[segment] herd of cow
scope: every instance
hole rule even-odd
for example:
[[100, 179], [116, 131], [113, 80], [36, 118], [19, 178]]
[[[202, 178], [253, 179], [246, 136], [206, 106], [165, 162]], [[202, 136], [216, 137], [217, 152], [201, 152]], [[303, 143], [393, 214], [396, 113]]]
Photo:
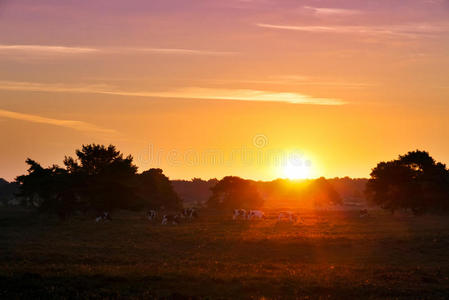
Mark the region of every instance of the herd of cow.
[[146, 216], [149, 221], [154, 222], [160, 221], [162, 225], [172, 224], [175, 225], [179, 224], [183, 221], [191, 221], [198, 218], [198, 214], [197, 209], [193, 208], [184, 208], [180, 213], [174, 214], [160, 214], [155, 210], [151, 210], [147, 212]]
[[[152, 222], [159, 222], [163, 225], [172, 224], [176, 225], [184, 221], [190, 221], [198, 218], [198, 214], [197, 209], [193, 208], [184, 208], [180, 213], [172, 214], [161, 214], [156, 210], [149, 210], [145, 215], [146, 219]], [[98, 223], [103, 223], [108, 222], [112, 220], [109, 212], [105, 211], [96, 217], [95, 222]]]
[[[156, 222], [165, 225], [171, 224], [176, 225], [186, 221], [191, 221], [198, 218], [198, 210], [194, 208], [184, 208], [181, 212], [174, 214], [162, 214], [155, 210], [149, 210], [145, 215], [147, 220], [151, 222]], [[260, 210], [255, 210], [235, 209], [233, 212], [233, 220], [261, 220], [266, 218], [265, 213]], [[279, 221], [287, 221], [295, 223], [300, 219], [295, 213], [291, 212], [280, 212], [278, 218]], [[94, 220], [98, 223], [111, 221], [111, 217], [109, 212], [103, 212]]]
[[[171, 224], [176, 225], [186, 221], [191, 221], [198, 218], [198, 210], [195, 208], [184, 208], [181, 212], [174, 214], [161, 214], [156, 210], [149, 210], [146, 214], [146, 218], [151, 222], [159, 222], [163, 225]], [[260, 210], [256, 210], [234, 209], [232, 218], [234, 221], [241, 220], [262, 220], [267, 218], [264, 212]], [[289, 211], [283, 211], [278, 214], [277, 218], [279, 222], [288, 222], [292, 223], [303, 222], [303, 219], [293, 212]], [[96, 223], [112, 221], [109, 212], [104, 212], [95, 219]], [[359, 213], [360, 218], [368, 217], [369, 213], [367, 209], [362, 209]]]
[[[233, 220], [246, 220], [261, 219], [265, 219], [266, 217], [265, 213], [263, 211], [257, 210], [248, 210], [248, 211], [244, 209], [235, 209], [233, 215]], [[303, 219], [293, 212], [289, 211], [283, 211], [278, 214], [277, 218], [279, 222], [285, 221], [293, 223], [297, 223], [298, 221], [303, 222]]]

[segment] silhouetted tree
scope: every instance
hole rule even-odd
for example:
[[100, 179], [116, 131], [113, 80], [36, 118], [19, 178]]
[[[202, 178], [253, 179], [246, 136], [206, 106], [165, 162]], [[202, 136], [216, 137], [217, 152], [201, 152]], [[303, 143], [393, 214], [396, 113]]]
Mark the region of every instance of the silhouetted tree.
[[20, 196], [24, 205], [38, 208], [44, 212], [52, 212], [56, 213], [63, 219], [75, 211], [78, 207], [78, 199], [75, 193], [74, 187], [70, 179], [70, 175], [66, 170], [54, 165], [44, 169], [40, 164], [28, 158], [26, 162], [29, 165], [28, 174], [17, 177], [16, 181], [20, 184], [18, 196]]
[[164, 175], [162, 169], [150, 169], [137, 176], [138, 187], [137, 188], [139, 197], [140, 197], [146, 208], [155, 209], [165, 208], [173, 210], [182, 208], [182, 201], [174, 190], [169, 178]]
[[228, 176], [219, 181], [212, 189], [212, 195], [208, 201], [208, 206], [213, 208], [226, 209], [242, 208], [247, 209], [253, 209], [260, 208], [264, 202], [256, 187], [255, 183], [249, 180], [245, 180], [241, 178], [232, 176]]
[[17, 198], [18, 188], [19, 186], [17, 182], [9, 182], [5, 180], [2, 178], [0, 178], [0, 204], [4, 206], [7, 206], [13, 204], [17, 204]]
[[73, 181], [77, 188], [78, 194], [83, 198], [89, 209], [99, 212], [104, 211], [111, 211], [117, 209], [135, 209], [139, 208], [140, 204], [134, 189], [134, 181], [137, 170], [137, 166], [134, 165], [132, 156], [125, 157], [112, 144], [107, 147], [101, 145], [93, 144], [91, 145], [83, 145], [81, 149], [76, 150], [76, 158], [66, 157], [64, 163], [69, 174], [73, 175]]
[[81, 149], [76, 151], [77, 158], [66, 157], [64, 161], [65, 169], [56, 165], [46, 168], [28, 158], [26, 162], [29, 166], [28, 174], [17, 177], [17, 181], [20, 185], [19, 193], [26, 205], [36, 207], [41, 211], [57, 213], [62, 219], [77, 211], [85, 211], [93, 210], [98, 212], [119, 209], [132, 209], [140, 206], [134, 188], [134, 184], [137, 168], [132, 162], [132, 156], [125, 157], [111, 145], [107, 147], [100, 145], [93, 144], [91, 145], [83, 145]]
[[337, 192], [329, 181], [323, 177], [317, 179], [312, 182], [309, 188], [310, 198], [311, 196], [316, 206], [335, 205], [341, 205], [343, 202], [341, 197], [339, 193]]
[[428, 152], [417, 150], [406, 154], [393, 161], [379, 163], [371, 172], [371, 177], [366, 186], [366, 194], [369, 199], [378, 205], [393, 212], [399, 209], [410, 209], [416, 214], [421, 214], [427, 211], [449, 211], [449, 172], [444, 164], [435, 162]]
[[26, 161], [29, 166], [28, 174], [18, 177], [20, 195], [29, 206], [37, 207], [42, 211], [57, 213], [60, 217], [64, 218], [77, 211], [85, 212], [90, 211], [100, 212], [121, 209], [136, 210], [144, 208], [157, 208], [164, 207], [170, 209], [178, 209], [182, 207], [182, 202], [174, 190], [169, 180], [163, 173], [161, 169], [152, 169], [137, 175], [137, 168], [133, 163], [133, 158], [129, 156], [125, 157], [113, 145], [107, 146], [92, 144], [82, 146], [76, 153], [76, 157], [65, 157], [64, 162], [65, 168], [61, 168], [55, 165], [44, 169], [40, 164], [30, 159]]

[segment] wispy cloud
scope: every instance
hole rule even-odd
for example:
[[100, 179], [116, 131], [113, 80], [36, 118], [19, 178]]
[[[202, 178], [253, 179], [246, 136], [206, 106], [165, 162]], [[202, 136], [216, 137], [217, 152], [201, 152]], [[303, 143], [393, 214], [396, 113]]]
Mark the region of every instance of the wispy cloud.
[[58, 84], [49, 84], [22, 82], [0, 81], [0, 90], [30, 91], [45, 92], [57, 92], [88, 93], [127, 96], [161, 98], [195, 99], [252, 101], [273, 102], [278, 102], [300, 104], [331, 105], [341, 105], [346, 103], [342, 100], [329, 98], [317, 98], [307, 95], [291, 92], [276, 92], [260, 90], [244, 89], [219, 89], [195, 87], [189, 87], [171, 91], [162, 91], [158, 92], [150, 91], [128, 91], [117, 89], [111, 86], [103, 85], [70, 86]]
[[235, 100], [244, 101], [280, 102], [298, 104], [332, 105], [341, 105], [346, 103], [338, 99], [324, 98], [315, 98], [311, 96], [297, 93], [287, 92], [276, 92], [256, 90], [246, 89], [215, 89], [191, 87], [172, 92], [165, 92], [154, 94], [155, 97], [176, 98], [201, 99]]
[[312, 77], [307, 76], [289, 75], [282, 75], [280, 76], [270, 76], [265, 79], [244, 79], [222, 80], [212, 80], [208, 79], [203, 81], [213, 82], [220, 84], [238, 83], [259, 84], [284, 85], [288, 86], [291, 85], [316, 86], [336, 87], [337, 88], [354, 89], [365, 88], [370, 87], [378, 85], [374, 83], [357, 82], [347, 81], [331, 80]]
[[311, 11], [315, 14], [317, 15], [328, 16], [344, 16], [360, 14], [362, 12], [358, 10], [349, 9], [333, 8], [321, 8], [317, 7], [305, 6], [304, 8]]
[[385, 26], [356, 26], [334, 25], [321, 26], [305, 25], [283, 25], [273, 24], [259, 23], [255, 25], [262, 28], [282, 30], [298, 31], [302, 32], [323, 33], [355, 34], [376, 35], [387, 35], [394, 36], [413, 37], [440, 33], [449, 32], [449, 24], [430, 24], [422, 23]]
[[99, 49], [84, 47], [76, 47], [60, 46], [38, 45], [8, 45], [0, 44], [0, 53], [9, 52], [9, 53], [16, 52], [26, 53], [49, 54], [83, 54], [94, 53], [99, 51]]
[[192, 49], [167, 48], [118, 48], [114, 49], [110, 49], [109, 51], [124, 52], [145, 52], [158, 54], [177, 55], [199, 55], [214, 56], [231, 55], [236, 54], [235, 52], [215, 51], [196, 50]]
[[63, 84], [52, 84], [28, 82], [4, 81], [0, 81], [0, 90], [23, 91], [48, 92], [63, 92], [86, 93], [99, 93], [104, 90], [105, 90], [110, 86], [104, 85], [92, 85], [74, 86]]
[[11, 111], [5, 110], [0, 109], [0, 118], [5, 118], [24, 121], [28, 122], [44, 124], [62, 127], [68, 128], [80, 131], [98, 132], [101, 133], [113, 134], [117, 133], [115, 130], [102, 128], [92, 124], [80, 121], [68, 120], [63, 120], [51, 118], [44, 117], [36, 115], [20, 113]]
[[98, 53], [105, 54], [122, 54], [143, 53], [167, 55], [176, 55], [219, 56], [236, 54], [234, 52], [202, 50], [196, 49], [174, 48], [133, 47], [108, 47], [104, 48], [84, 47], [57, 46], [53, 45], [14, 45], [0, 44], [0, 54], [19, 55], [34, 55], [38, 56], [69, 55], [94, 54]]

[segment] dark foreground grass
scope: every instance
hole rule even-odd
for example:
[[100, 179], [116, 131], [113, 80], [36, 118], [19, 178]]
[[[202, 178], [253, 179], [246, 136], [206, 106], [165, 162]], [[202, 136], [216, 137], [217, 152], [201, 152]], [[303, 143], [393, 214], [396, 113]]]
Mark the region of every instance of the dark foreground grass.
[[177, 226], [165, 226], [150, 224], [138, 213], [116, 213], [112, 222], [98, 225], [90, 218], [75, 218], [63, 223], [51, 218], [35, 215], [26, 211], [3, 209], [0, 214], [0, 299], [29, 298], [162, 298], [173, 299], [196, 298], [266, 298], [339, 298], [346, 299], [369, 298], [449, 298], [449, 218], [439, 216], [414, 217], [393, 216], [380, 212], [361, 220], [356, 212], [303, 212], [304, 223], [295, 225], [279, 223], [273, 218], [265, 221], [247, 222], [232, 222], [229, 218], [204, 212], [198, 221]]

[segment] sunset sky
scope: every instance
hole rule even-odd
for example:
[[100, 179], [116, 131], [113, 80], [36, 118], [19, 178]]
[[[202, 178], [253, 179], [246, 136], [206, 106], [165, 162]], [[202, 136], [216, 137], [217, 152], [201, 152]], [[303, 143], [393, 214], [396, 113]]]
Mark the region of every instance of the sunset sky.
[[265, 180], [288, 176], [292, 165], [300, 165], [301, 177], [336, 176], [366, 177], [378, 162], [418, 148], [428, 151], [438, 160], [449, 164], [449, 1], [437, 0], [341, 0], [126, 0], [0, 0], [0, 177], [10, 180], [26, 171], [25, 158], [30, 157], [46, 166], [55, 163], [61, 164], [65, 155], [73, 155], [76, 148], [88, 143], [115, 144], [124, 154], [132, 154], [141, 171], [158, 166], [172, 179], [217, 178], [229, 175]]

